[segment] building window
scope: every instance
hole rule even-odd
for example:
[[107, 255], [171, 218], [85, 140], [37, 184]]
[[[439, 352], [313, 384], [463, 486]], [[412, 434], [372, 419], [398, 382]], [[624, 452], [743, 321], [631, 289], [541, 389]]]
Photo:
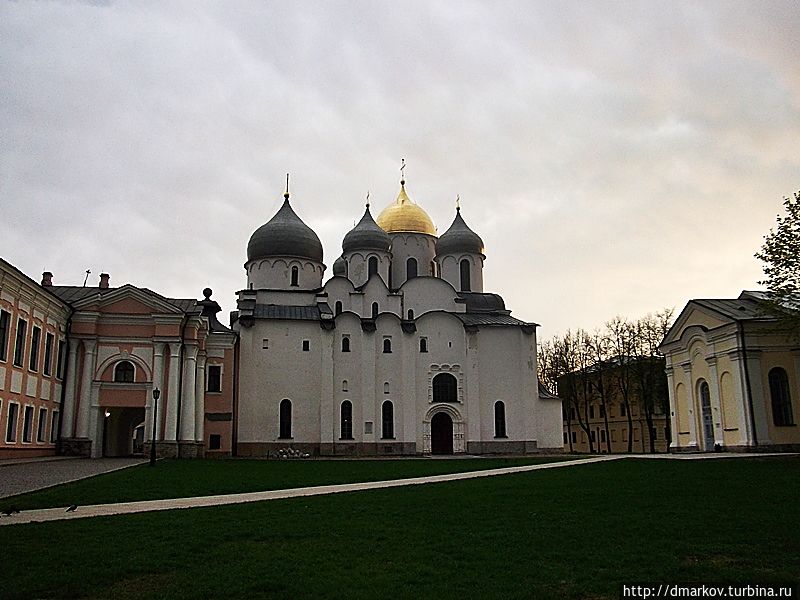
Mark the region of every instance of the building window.
[[8, 344], [10, 332], [10, 313], [4, 310], [0, 310], [0, 361], [7, 362], [8, 348]]
[[418, 273], [418, 266], [417, 262], [415, 258], [412, 257], [407, 259], [406, 267], [407, 275], [406, 279], [409, 280], [417, 277]]
[[55, 443], [59, 436], [59, 421], [60, 411], [53, 411], [51, 419], [50, 438], [50, 442]]
[[30, 350], [29, 370], [36, 372], [38, 369], [39, 352], [41, 339], [41, 328], [34, 326], [32, 330], [32, 340]]
[[448, 373], [440, 373], [433, 378], [433, 402], [458, 402], [457, 391], [457, 382], [456, 377]]
[[387, 400], [382, 405], [382, 439], [394, 439], [394, 427], [393, 406], [392, 402]]
[[589, 408], [589, 418], [592, 419], [595, 417], [594, 405], [590, 405]]
[[389, 394], [390, 392], [390, 386], [389, 382], [384, 382], [384, 394]]
[[460, 262], [460, 274], [461, 292], [467, 292], [471, 291], [470, 270], [470, 262], [466, 259], [462, 259]]
[[409, 309], [407, 312], [408, 317], [408, 320], [413, 320], [414, 318], [414, 313], [413, 309]]
[[567, 432], [564, 432], [563, 435], [563, 443], [566, 444], [568, 443], [568, 436]]
[[25, 406], [24, 412], [23, 431], [23, 437], [22, 441], [25, 443], [29, 443], [32, 442], [33, 419], [34, 415], [34, 410], [32, 406]]
[[306, 352], [310, 351], [310, 341], [308, 340], [303, 340], [302, 343], [302, 351]]
[[15, 403], [8, 403], [6, 442], [11, 443], [16, 442], [17, 436], [17, 425], [19, 405]]
[[48, 376], [51, 375], [52, 365], [52, 355], [54, 343], [54, 335], [51, 333], [47, 333], [45, 339], [45, 344], [43, 369], [43, 373]]
[[787, 426], [794, 425], [788, 378], [786, 371], [783, 368], [777, 367], [770, 370], [768, 375], [774, 426]]
[[134, 367], [132, 363], [128, 361], [121, 361], [116, 364], [114, 371], [114, 382], [129, 383], [134, 382]]
[[496, 401], [494, 408], [495, 436], [497, 438], [506, 438], [506, 425], [505, 406], [503, 401]]
[[348, 388], [348, 379], [347, 381], [346, 379], [342, 381], [342, 391], [346, 392], [349, 391]]
[[377, 302], [373, 302], [371, 307], [371, 311], [372, 319], [376, 319], [379, 313], [379, 306]]
[[602, 443], [606, 442], [606, 434], [605, 430], [601, 430], [600, 433], [600, 437]]
[[13, 363], [15, 366], [22, 367], [23, 365], [24, 349], [26, 333], [27, 323], [24, 319], [18, 318], [15, 344], [14, 359]]
[[346, 336], [343, 336], [341, 342], [341, 351], [344, 352], [350, 352], [350, 338]]
[[46, 438], [47, 416], [47, 409], [43, 408], [39, 408], [39, 416], [37, 432], [37, 442], [43, 442], [47, 441]]
[[364, 423], [364, 433], [367, 435], [372, 435], [373, 433], [373, 423], [372, 421], [368, 421]]
[[378, 257], [373, 256], [368, 259], [368, 279], [370, 278], [378, 272]]
[[577, 415], [576, 410], [573, 406], [570, 410], [571, 420], [573, 420], [573, 421], [577, 419]]
[[299, 284], [299, 270], [297, 266], [293, 266], [291, 269], [291, 286], [298, 286]]
[[209, 441], [209, 450], [219, 450], [221, 447], [221, 434], [210, 434]]
[[599, 408], [600, 417], [603, 418], [607, 415], [606, 414], [605, 408], [602, 404]]
[[352, 403], [346, 399], [341, 405], [340, 426], [340, 439], [349, 440], [353, 439], [352, 424], [353, 426], [352, 417]]
[[571, 431], [571, 436], [572, 442], [573, 444], [577, 443], [577, 432], [573, 431], [572, 433]]
[[222, 391], [221, 386], [221, 365], [209, 365], [207, 379], [207, 392], [218, 393]]
[[290, 399], [283, 399], [280, 404], [279, 411], [279, 439], [290, 439], [292, 436], [292, 405]]
[[391, 338], [384, 338], [383, 343], [383, 352], [386, 353], [392, 353]]
[[596, 441], [596, 433], [593, 429], [590, 433], [591, 441], [594, 442]]
[[620, 416], [624, 417], [627, 416], [627, 408], [625, 404], [620, 404]]
[[262, 349], [269, 349], [269, 342], [268, 338], [263, 338], [262, 341]]
[[336, 301], [335, 306], [335, 315], [337, 316], [341, 314], [343, 310], [343, 306], [341, 301]]
[[427, 338], [420, 338], [420, 352], [423, 353], [427, 353], [428, 351], [428, 343]]

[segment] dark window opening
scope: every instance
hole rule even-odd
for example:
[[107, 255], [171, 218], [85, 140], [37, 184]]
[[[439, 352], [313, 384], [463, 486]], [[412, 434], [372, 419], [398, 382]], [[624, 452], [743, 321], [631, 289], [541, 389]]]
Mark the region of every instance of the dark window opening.
[[15, 344], [14, 359], [13, 364], [19, 367], [23, 367], [23, 360], [24, 350], [27, 322], [21, 318], [18, 319]]
[[393, 406], [392, 402], [387, 400], [382, 404], [382, 439], [390, 439], [394, 438], [394, 429]]
[[341, 343], [341, 351], [344, 352], [350, 352], [350, 339], [347, 337], [343, 337]]
[[406, 267], [407, 273], [407, 280], [408, 280], [418, 277], [418, 266], [417, 262], [415, 258], [412, 257], [407, 259]]
[[342, 403], [341, 407], [340, 430], [340, 438], [348, 440], [353, 439], [352, 420], [352, 403], [346, 400]]
[[209, 450], [219, 450], [221, 447], [221, 434], [210, 434], [209, 441]]
[[45, 351], [43, 367], [43, 373], [46, 375], [51, 375], [52, 369], [52, 356], [54, 344], [55, 339], [53, 333], [47, 333], [45, 339]]
[[47, 410], [44, 408], [39, 408], [39, 418], [37, 430], [37, 442], [45, 442], [46, 440], [47, 414]]
[[15, 442], [17, 437], [17, 424], [19, 405], [15, 403], [9, 403], [7, 411], [7, 421], [6, 442]]
[[0, 310], [0, 361], [6, 361], [8, 353], [8, 344], [10, 332], [10, 313], [4, 310]]
[[468, 260], [462, 259], [460, 263], [460, 274], [461, 292], [467, 292], [471, 291], [470, 272], [470, 264]]
[[408, 320], [413, 320], [414, 318], [414, 311], [411, 309], [409, 309], [407, 313], [408, 317]]
[[288, 439], [292, 437], [292, 410], [291, 401], [287, 399], [283, 399], [280, 404], [279, 411], [279, 438], [284, 439]]
[[383, 340], [383, 352], [386, 353], [391, 353], [392, 351], [391, 343], [391, 339], [388, 339], [388, 338]]
[[499, 438], [503, 438], [507, 437], [506, 432], [506, 425], [505, 406], [503, 401], [499, 401], [495, 403], [494, 417], [495, 421], [495, 437]]
[[24, 411], [23, 434], [23, 443], [29, 443], [32, 441], [32, 437], [33, 415], [34, 415], [32, 406], [26, 406]]
[[372, 304], [371, 311], [372, 319], [376, 319], [379, 313], [379, 306], [377, 302], [373, 303]]
[[456, 377], [448, 373], [440, 373], [433, 378], [433, 402], [458, 402], [457, 389], [457, 382]]
[[208, 368], [208, 378], [207, 391], [213, 393], [222, 392], [221, 379], [221, 365], [210, 365]]
[[427, 339], [425, 338], [421, 338], [420, 341], [420, 352], [423, 353], [427, 353], [428, 351], [428, 346]]
[[35, 372], [38, 368], [38, 363], [41, 335], [41, 328], [34, 326], [32, 330], [32, 340], [30, 348], [30, 352], [29, 369]]
[[373, 256], [368, 259], [368, 278], [370, 278], [378, 272], [378, 258]]
[[114, 371], [114, 381], [117, 382], [129, 383], [134, 382], [134, 367], [132, 363], [128, 361], [121, 361], [116, 364]]
[[310, 351], [310, 341], [308, 340], [303, 340], [302, 343], [302, 351], [306, 352], [309, 351]]
[[299, 270], [297, 266], [293, 266], [291, 270], [291, 286], [298, 286], [299, 284]]
[[786, 372], [783, 368], [778, 367], [771, 369], [768, 375], [774, 426], [787, 426], [794, 425], [788, 377]]
[[341, 301], [337, 301], [335, 304], [335, 315], [337, 316], [341, 314], [343, 309], [343, 306]]

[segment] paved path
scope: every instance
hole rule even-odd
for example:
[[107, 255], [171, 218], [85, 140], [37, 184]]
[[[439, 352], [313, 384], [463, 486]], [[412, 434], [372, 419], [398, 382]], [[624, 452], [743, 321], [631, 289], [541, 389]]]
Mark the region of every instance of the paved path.
[[791, 456], [787, 454], [773, 454], [761, 453], [753, 454], [724, 453], [720, 454], [652, 455], [603, 455], [586, 458], [531, 465], [394, 480], [320, 486], [213, 496], [155, 500], [123, 503], [81, 506], [72, 512], [66, 512], [65, 507], [31, 510], [0, 518], [0, 525], [8, 525], [156, 511], [217, 506], [337, 493], [453, 481], [556, 468], [571, 467], [602, 462], [638, 458], [670, 460], [700, 460], [776, 456]]
[[52, 457], [56, 460], [23, 460], [15, 462], [8, 461], [0, 464], [0, 498], [33, 491], [140, 464], [147, 461], [140, 458], [107, 458], [97, 459]]

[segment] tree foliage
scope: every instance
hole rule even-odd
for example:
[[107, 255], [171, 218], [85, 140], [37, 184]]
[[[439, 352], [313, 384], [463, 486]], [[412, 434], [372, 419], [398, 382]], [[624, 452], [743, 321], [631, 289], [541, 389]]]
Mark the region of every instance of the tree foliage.
[[758, 283], [766, 286], [771, 311], [781, 316], [784, 324], [796, 337], [800, 337], [800, 190], [791, 198], [785, 198], [783, 203], [786, 214], [777, 216], [776, 225], [764, 238], [764, 243], [755, 257], [764, 262], [763, 269], [766, 279]]

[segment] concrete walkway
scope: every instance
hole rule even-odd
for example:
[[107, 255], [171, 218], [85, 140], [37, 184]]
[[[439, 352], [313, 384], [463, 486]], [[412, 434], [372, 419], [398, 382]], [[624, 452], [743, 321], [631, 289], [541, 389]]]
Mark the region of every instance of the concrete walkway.
[[23, 459], [15, 462], [5, 461], [0, 466], [0, 498], [38, 490], [137, 465], [147, 461], [141, 458], [104, 458], [98, 459], [51, 457], [47, 459]]
[[31, 510], [0, 518], [0, 525], [9, 525], [156, 511], [216, 506], [357, 491], [444, 482], [583, 465], [611, 461], [628, 459], [695, 460], [728, 459], [792, 455], [759, 453], [753, 454], [722, 453], [718, 454], [652, 455], [605, 455], [540, 464], [394, 480], [333, 485], [222, 495], [81, 506], [72, 512], [66, 512], [65, 507]]

